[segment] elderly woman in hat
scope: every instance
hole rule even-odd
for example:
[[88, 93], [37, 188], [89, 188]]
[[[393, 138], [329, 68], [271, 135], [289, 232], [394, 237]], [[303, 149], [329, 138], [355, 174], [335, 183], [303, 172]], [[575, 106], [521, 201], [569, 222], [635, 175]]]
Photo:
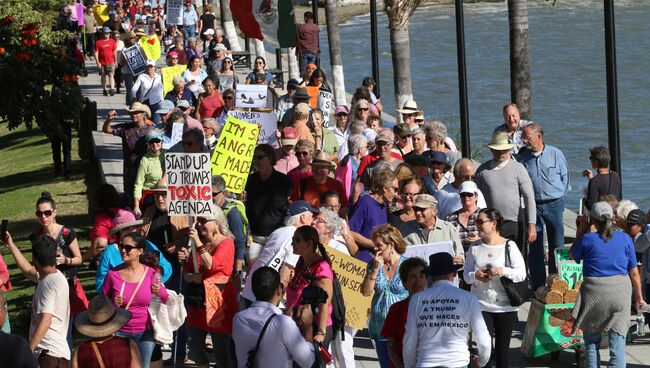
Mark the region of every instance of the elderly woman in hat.
[[[133, 98], [133, 102], [137, 101], [149, 107], [150, 111], [154, 111], [158, 109], [160, 103], [163, 99], [163, 88], [162, 77], [156, 73], [155, 60], [147, 60], [146, 65], [146, 72], [137, 77], [131, 91]], [[156, 114], [153, 118], [153, 121], [156, 125], [160, 123], [160, 117]]]
[[[582, 262], [584, 281], [579, 291], [580, 295], [571, 315], [576, 319], [573, 330], [582, 329], [584, 333], [586, 366], [590, 368], [600, 367], [599, 349], [602, 333], [606, 330], [609, 337], [610, 360], [609, 365], [615, 367], [625, 367], [625, 346], [632, 300], [634, 298], [636, 310], [645, 303], [642, 295], [641, 284], [633, 241], [629, 236], [622, 232], [614, 230], [613, 220], [614, 212], [607, 202], [598, 202], [592, 205], [589, 217], [581, 214], [576, 220], [577, 229], [576, 240], [571, 246], [570, 255], [577, 262]], [[589, 231], [591, 225], [595, 226], [596, 232]]]
[[158, 181], [162, 178], [164, 166], [164, 155], [162, 154], [162, 132], [156, 129], [153, 129], [146, 134], [148, 148], [146, 153], [142, 158], [136, 176], [134, 191], [134, 211], [137, 216], [141, 216], [141, 203], [143, 204], [142, 208], [145, 208], [152, 204], [150, 196], [148, 202], [143, 196], [143, 192], [146, 193], [145, 197], [149, 197], [147, 191], [155, 186]]
[[204, 92], [204, 88], [202, 86], [202, 82], [209, 76], [201, 67], [201, 57], [195, 55], [189, 58], [188, 69], [185, 70], [181, 75], [185, 83], [185, 87], [191, 91], [196, 98], [200, 93]]
[[445, 153], [438, 151], [425, 151], [424, 156], [430, 161], [431, 175], [423, 178], [425, 185], [430, 194], [434, 195], [447, 184], [454, 181], [454, 177], [451, 171], [449, 170], [451, 167], [448, 161], [448, 157]]
[[140, 352], [140, 360], [143, 368], [149, 368], [155, 345], [152, 324], [148, 308], [156, 296], [162, 303], [166, 303], [169, 296], [156, 269], [150, 267], [141, 262], [146, 246], [146, 239], [137, 232], [131, 232], [123, 237], [118, 246], [121, 258], [122, 264], [108, 271], [101, 289], [102, 293], [117, 306], [131, 312], [132, 318], [117, 332], [117, 336], [134, 339]]
[[90, 301], [88, 310], [83, 312], [75, 319], [74, 324], [78, 332], [85, 336], [91, 338], [74, 349], [72, 356], [72, 368], [87, 367], [122, 368], [130, 367], [135, 368], [141, 368], [140, 353], [134, 340], [130, 338], [119, 337], [114, 334], [125, 326], [131, 318], [131, 312], [121, 308], [116, 308], [105, 295], [99, 294]]
[[237, 298], [238, 291], [230, 280], [233, 273], [235, 258], [235, 250], [233, 236], [229, 229], [227, 220], [221, 209], [215, 206], [211, 215], [199, 216], [198, 224], [190, 229], [190, 237], [195, 245], [190, 249], [184, 248], [179, 251], [179, 259], [186, 259], [183, 278], [186, 282], [184, 295], [188, 311], [188, 317], [186, 323], [188, 334], [189, 357], [200, 367], [209, 367], [209, 360], [205, 350], [205, 340], [207, 333], [211, 335], [214, 348], [215, 359], [218, 367], [231, 367], [230, 340], [233, 318], [239, 308]]
[[374, 258], [369, 262], [365, 278], [361, 286], [362, 295], [368, 296], [373, 295], [369, 325], [369, 336], [374, 342], [381, 368], [388, 368], [390, 364], [387, 341], [380, 335], [384, 322], [390, 308], [393, 304], [408, 297], [408, 293], [399, 276], [401, 264], [407, 259], [403, 254], [406, 249], [406, 244], [398, 229], [389, 224], [385, 224], [376, 228], [372, 233], [372, 240], [374, 244]]

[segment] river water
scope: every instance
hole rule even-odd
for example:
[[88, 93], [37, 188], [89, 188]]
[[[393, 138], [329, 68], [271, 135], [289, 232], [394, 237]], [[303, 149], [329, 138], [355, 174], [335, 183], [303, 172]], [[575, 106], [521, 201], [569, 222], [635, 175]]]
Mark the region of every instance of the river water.
[[[532, 120], [544, 127], [546, 143], [559, 147], [568, 159], [572, 185], [565, 206], [575, 210], [588, 181], [579, 174], [590, 165], [588, 149], [596, 145], [607, 145], [607, 122], [603, 2], [588, 0], [560, 0], [554, 8], [547, 2], [529, 2], [529, 42], [532, 64]], [[650, 161], [646, 155], [650, 133], [650, 91], [650, 0], [617, 0], [615, 9], [623, 191], [624, 197], [637, 202], [644, 211], [650, 208], [650, 196], [647, 185], [650, 174]], [[505, 3], [465, 4], [465, 30], [470, 124], [472, 150], [480, 149], [479, 161], [486, 161], [491, 155], [484, 145], [490, 140], [493, 127], [502, 123], [501, 108], [510, 97], [507, 7]], [[412, 87], [417, 104], [424, 109], [427, 119], [438, 119], [446, 122], [452, 137], [459, 141], [459, 111], [454, 6], [431, 6], [417, 10], [411, 19], [410, 32]], [[370, 18], [366, 15], [353, 18], [339, 28], [347, 91], [354, 91], [365, 75], [371, 75]], [[395, 115], [389, 34], [385, 15], [381, 13], [378, 20], [382, 102], [387, 113]], [[326, 28], [321, 31], [322, 63], [329, 69]]]

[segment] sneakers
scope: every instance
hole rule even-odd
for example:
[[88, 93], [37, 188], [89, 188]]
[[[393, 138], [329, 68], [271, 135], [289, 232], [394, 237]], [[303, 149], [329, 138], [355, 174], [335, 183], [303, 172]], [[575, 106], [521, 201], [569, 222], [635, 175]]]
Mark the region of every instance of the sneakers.
[[109, 94], [111, 95], [109, 96], [114, 96], [115, 94], [115, 89], [110, 89]]
[[108, 93], [106, 89], [103, 89], [103, 95], [106, 96], [108, 95]]

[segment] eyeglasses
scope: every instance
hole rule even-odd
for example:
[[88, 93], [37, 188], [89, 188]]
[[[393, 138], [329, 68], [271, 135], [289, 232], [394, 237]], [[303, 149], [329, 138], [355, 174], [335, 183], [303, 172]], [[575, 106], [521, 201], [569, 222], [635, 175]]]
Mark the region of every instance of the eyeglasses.
[[225, 60], [221, 63], [226, 64], [231, 64], [233, 63], [229, 60]]
[[223, 193], [223, 191], [220, 191], [216, 192], [212, 192], [212, 196], [213, 198], [217, 196], [222, 193]]
[[310, 153], [306, 151], [298, 151], [297, 153], [296, 151], [296, 156], [301, 157], [305, 157], [309, 155], [310, 155]]
[[157, 144], [163, 142], [159, 139], [152, 139], [147, 143], [152, 144]]
[[255, 62], [256, 65], [264, 65], [264, 63], [262, 62]]
[[44, 217], [48, 217], [52, 216], [53, 212], [53, 210], [47, 210], [43, 211], [37, 210], [35, 213], [36, 217], [40, 218], [41, 217], [44, 215], [46, 216]]
[[134, 249], [139, 249], [139, 247], [135, 246], [119, 244], [118, 247], [120, 250], [124, 250], [127, 254], [128, 253]]
[[335, 205], [327, 205], [321, 206], [332, 211], [338, 211], [341, 207], [341, 205], [339, 204]]

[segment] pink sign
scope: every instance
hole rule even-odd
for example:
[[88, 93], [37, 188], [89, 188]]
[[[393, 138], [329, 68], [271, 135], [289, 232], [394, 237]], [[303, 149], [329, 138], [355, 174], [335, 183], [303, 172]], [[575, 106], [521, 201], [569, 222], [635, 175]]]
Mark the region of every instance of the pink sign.
[[75, 8], [77, 16], [77, 21], [79, 26], [83, 26], [85, 24], [84, 9], [84, 5], [80, 3], [75, 4]]

